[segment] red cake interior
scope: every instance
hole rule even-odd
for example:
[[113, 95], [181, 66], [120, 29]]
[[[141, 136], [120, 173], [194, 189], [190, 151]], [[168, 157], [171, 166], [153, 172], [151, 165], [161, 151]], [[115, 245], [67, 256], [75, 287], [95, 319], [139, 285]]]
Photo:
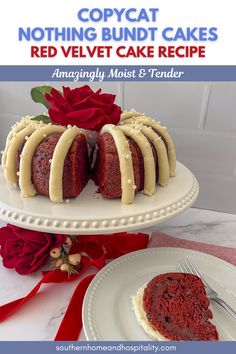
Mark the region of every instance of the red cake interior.
[[[106, 132], [99, 137], [98, 142], [98, 148], [96, 161], [95, 166], [93, 173], [93, 177], [95, 182], [99, 187], [98, 192], [102, 194], [105, 198], [116, 198], [121, 196], [121, 179], [120, 166], [119, 159], [116, 147], [113, 139], [111, 135]], [[131, 139], [128, 139], [131, 153], [132, 157], [133, 168], [134, 172], [135, 184], [137, 186], [136, 191], [142, 190], [144, 186], [144, 170], [143, 159], [141, 151], [137, 144]], [[153, 147], [153, 153], [156, 163], [156, 167], [157, 177], [158, 179], [158, 170], [156, 153]]]
[[[99, 136], [97, 143], [97, 153], [95, 165], [92, 174], [93, 179], [99, 187], [98, 190], [104, 197], [109, 199], [121, 197], [121, 176], [119, 159], [115, 143], [112, 137], [108, 132]], [[63, 198], [69, 198], [78, 196], [87, 183], [90, 177], [90, 167], [86, 137], [81, 133], [73, 142], [65, 160], [63, 176]], [[61, 135], [60, 133], [53, 133], [42, 141], [36, 149], [35, 153], [32, 160], [32, 182], [37, 192], [42, 195], [49, 196], [50, 159], [51, 160], [57, 143]], [[144, 168], [143, 157], [140, 148], [132, 139], [128, 139], [132, 160], [136, 188], [136, 192], [143, 190], [144, 184]], [[156, 176], [158, 181], [158, 161], [155, 149], [151, 143], [156, 169]], [[16, 162], [17, 170], [19, 170], [20, 154], [24, 146], [23, 144], [16, 157]]]
[[[78, 196], [88, 181], [90, 172], [88, 151], [86, 138], [83, 134], [79, 134], [75, 139], [70, 148], [65, 160], [63, 175], [63, 197], [66, 198], [74, 197]], [[47, 196], [49, 196], [50, 161], [52, 158], [55, 147], [61, 135], [60, 133], [54, 133], [43, 140], [36, 149], [35, 153], [32, 160], [32, 182], [38, 193]], [[19, 168], [20, 152], [17, 154], [16, 161], [17, 169]]]
[[151, 325], [161, 333], [165, 337], [171, 340], [197, 341], [202, 340], [215, 341], [219, 339], [216, 327], [208, 320], [212, 318], [212, 313], [209, 308], [209, 300], [206, 295], [205, 288], [200, 278], [194, 275], [179, 273], [168, 273], [159, 275], [154, 278], [149, 282], [144, 291], [143, 304], [147, 318]]

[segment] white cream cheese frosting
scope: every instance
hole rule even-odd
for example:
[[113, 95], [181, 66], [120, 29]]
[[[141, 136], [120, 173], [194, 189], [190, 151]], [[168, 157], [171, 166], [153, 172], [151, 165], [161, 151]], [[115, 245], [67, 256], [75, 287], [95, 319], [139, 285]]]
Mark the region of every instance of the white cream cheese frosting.
[[103, 127], [100, 134], [109, 133], [113, 138], [117, 151], [120, 165], [121, 181], [121, 187], [122, 195], [121, 200], [123, 204], [131, 204], [134, 200], [136, 185], [135, 187], [134, 175], [131, 152], [129, 147], [128, 138], [131, 138], [138, 146], [142, 154], [144, 166], [144, 188], [143, 193], [150, 196], [154, 194], [156, 185], [156, 168], [152, 148], [153, 146], [156, 153], [158, 164], [158, 184], [164, 187], [168, 185], [170, 175], [171, 176], [175, 176], [176, 160], [174, 144], [165, 127], [163, 127], [157, 122], [152, 119], [142, 115], [141, 113], [133, 111], [125, 111], [121, 116], [120, 123], [116, 126], [108, 124]]
[[174, 177], [176, 174], [176, 156], [175, 149], [173, 141], [166, 128], [159, 123], [161, 122], [158, 122], [150, 117], [148, 117], [141, 113], [134, 111], [127, 111], [121, 114], [121, 120], [120, 124], [139, 124], [147, 126], [152, 128], [158, 134], [162, 137], [167, 147], [167, 152], [169, 161], [169, 165], [170, 177]]
[[143, 300], [144, 290], [146, 285], [142, 286], [132, 298], [132, 303], [135, 315], [138, 322], [140, 326], [141, 326], [148, 336], [155, 340], [160, 341], [170, 341], [165, 337], [157, 330], [151, 325], [147, 319], [146, 314], [143, 307]]
[[124, 204], [130, 204], [133, 202], [136, 188], [134, 179], [134, 175], [132, 159], [131, 153], [128, 141], [125, 136], [124, 132], [117, 126], [111, 124], [107, 124], [101, 129], [101, 134], [105, 133], [109, 133], [113, 138], [117, 151], [119, 159], [121, 176], [121, 187], [122, 193], [121, 202]]
[[51, 164], [49, 184], [49, 195], [50, 199], [54, 202], [63, 202], [63, 187], [62, 183], [63, 177], [64, 163], [67, 154], [73, 142], [76, 137], [81, 134], [81, 130], [76, 127], [70, 127], [64, 131], [59, 140], [55, 148], [52, 159]]
[[138, 127], [130, 126], [120, 126], [119, 128], [123, 131], [125, 135], [131, 138], [139, 147], [141, 151], [143, 157], [144, 167], [144, 194], [150, 196], [154, 193], [156, 185], [156, 170], [154, 157], [152, 151], [151, 145], [150, 145], [148, 140], [142, 132]]
[[[5, 177], [8, 183], [17, 183], [19, 180], [19, 185], [22, 197], [33, 197], [37, 192], [32, 182], [32, 169], [31, 171], [32, 160], [35, 152], [40, 143], [51, 134], [58, 133], [62, 134], [55, 148], [50, 166], [49, 191], [49, 196], [52, 201], [57, 202], [63, 202], [63, 187], [62, 182], [64, 163], [68, 152], [76, 136], [83, 133], [80, 128], [68, 126], [67, 128], [63, 126], [51, 124], [45, 124], [42, 122], [31, 120], [29, 116], [21, 120], [20, 122], [13, 126], [11, 131], [8, 135], [4, 152], [2, 158], [2, 166], [4, 170]], [[19, 173], [17, 172], [16, 161], [16, 157], [23, 144], [24, 144], [20, 157]]]
[[[19, 185], [23, 197], [32, 197], [37, 193], [31, 181], [32, 171], [31, 169], [32, 159], [37, 148], [40, 143], [49, 135], [56, 133], [63, 133], [66, 128], [61, 126], [53, 125], [46, 125], [36, 129], [30, 136], [27, 140], [24, 146], [22, 151], [20, 160], [19, 177]], [[50, 173], [51, 176], [51, 170]], [[64, 159], [63, 162], [64, 164]], [[58, 180], [59, 182], [59, 177]]]

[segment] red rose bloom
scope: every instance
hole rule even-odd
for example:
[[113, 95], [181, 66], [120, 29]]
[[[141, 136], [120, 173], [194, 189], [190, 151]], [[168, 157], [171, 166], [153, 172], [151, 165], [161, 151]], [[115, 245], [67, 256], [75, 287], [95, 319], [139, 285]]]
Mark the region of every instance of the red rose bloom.
[[116, 124], [120, 121], [121, 109], [118, 105], [114, 104], [115, 96], [116, 95], [101, 93], [101, 88], [95, 92], [87, 85], [78, 88], [72, 89], [68, 87], [63, 87], [63, 94], [53, 88], [52, 89], [50, 94], [45, 93], [45, 97], [50, 104], [49, 115], [52, 121], [58, 124], [66, 126], [68, 124], [77, 126], [81, 128], [98, 131], [102, 128], [102, 126], [109, 123]]
[[40, 267], [46, 263], [50, 255], [49, 256], [50, 251], [53, 247], [60, 246], [65, 242], [67, 236], [60, 235], [56, 235], [34, 231], [25, 229], [8, 224], [7, 226], [0, 229], [0, 254], [3, 259], [3, 265], [7, 268], [12, 268], [16, 270], [19, 274], [29, 274], [35, 271]]

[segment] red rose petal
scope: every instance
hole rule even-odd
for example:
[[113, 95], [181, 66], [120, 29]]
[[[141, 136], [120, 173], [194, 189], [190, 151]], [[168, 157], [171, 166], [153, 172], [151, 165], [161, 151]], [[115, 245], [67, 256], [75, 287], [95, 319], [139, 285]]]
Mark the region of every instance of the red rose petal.
[[[71, 90], [71, 89], [66, 91], [65, 99], [72, 105], [79, 102], [83, 100], [87, 97], [95, 93], [93, 91], [88, 85], [84, 85], [84, 86], [77, 88]], [[67, 89], [69, 89], [68, 87]]]
[[0, 253], [3, 259], [3, 265], [7, 268], [14, 268], [20, 274], [29, 274], [31, 273], [46, 263], [49, 257], [51, 248], [55, 246], [60, 246], [66, 241], [66, 236], [62, 235], [53, 235], [46, 233], [37, 232], [37, 231], [28, 230], [11, 225], [7, 225], [7, 226], [1, 229], [0, 232], [1, 241], [0, 244], [1, 246]]
[[75, 125], [82, 128], [99, 131], [102, 127], [104, 125], [108, 123], [116, 124], [120, 121], [121, 108], [114, 103], [115, 95], [106, 93], [102, 94], [100, 89], [95, 92], [87, 85], [78, 88], [72, 89], [68, 87], [63, 87], [63, 96], [57, 90], [53, 89], [51, 91], [51, 95], [46, 94], [45, 96], [50, 104], [49, 115], [52, 121], [55, 123], [67, 126], [68, 124]]
[[58, 90], [52, 89], [51, 92], [51, 94], [45, 94], [45, 97], [52, 106], [55, 106], [59, 108], [64, 112], [69, 112], [73, 110], [72, 106], [66, 101], [62, 94], [57, 91]]
[[13, 257], [15, 256], [9, 257], [10, 256], [7, 256], [3, 257], [3, 266], [6, 268], [10, 269], [14, 269], [17, 261], [17, 258]]
[[16, 272], [17, 272], [22, 275], [27, 274], [28, 274], [32, 271], [31, 270], [30, 264], [33, 258], [33, 255], [29, 255], [18, 259], [16, 264], [15, 267]]
[[103, 93], [105, 94], [101, 94], [103, 101], [104, 102], [108, 104], [113, 104], [115, 100], [116, 96], [116, 95], [111, 94], [107, 94]]
[[74, 105], [73, 104], [73, 109], [76, 110], [88, 108], [98, 108], [103, 109], [105, 113], [109, 113], [111, 110], [110, 104], [108, 104], [102, 100], [102, 95], [94, 94], [86, 98], [82, 101]]
[[0, 230], [0, 246], [4, 246], [7, 240], [11, 239], [9, 238], [14, 238], [14, 234], [12, 230], [6, 226], [7, 227], [2, 227]]
[[74, 122], [79, 119], [80, 122], [85, 122], [93, 119], [97, 119], [102, 116], [103, 118], [104, 114], [104, 113], [102, 109], [98, 108], [86, 108], [84, 109], [68, 113], [65, 118], [71, 122], [73, 121]]
[[66, 114], [65, 116], [64, 112], [58, 111], [60, 110], [49, 109], [49, 115], [51, 119], [53, 122], [61, 125], [65, 125], [65, 126], [69, 124], [70, 123], [66, 123]]
[[41, 267], [46, 264], [49, 258], [48, 255], [45, 255], [39, 259], [36, 262], [36, 260], [32, 263], [31, 264], [30, 273], [32, 273]]
[[67, 236], [65, 235], [54, 235], [54, 245], [62, 245], [66, 242]]
[[113, 106], [112, 113], [109, 115], [107, 117], [108, 122], [107, 123], [111, 124], [115, 124], [115, 125], [119, 123], [121, 114], [122, 112], [120, 107], [114, 104]]

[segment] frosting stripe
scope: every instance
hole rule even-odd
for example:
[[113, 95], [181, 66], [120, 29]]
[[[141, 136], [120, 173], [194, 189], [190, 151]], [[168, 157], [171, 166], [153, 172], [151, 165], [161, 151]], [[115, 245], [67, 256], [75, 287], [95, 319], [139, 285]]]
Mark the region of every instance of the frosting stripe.
[[31, 170], [32, 159], [36, 149], [41, 142], [49, 135], [55, 133], [63, 133], [66, 128], [61, 126], [52, 125], [48, 124], [35, 130], [33, 134], [29, 138], [26, 143], [22, 151], [20, 162], [19, 177], [19, 184], [21, 191], [23, 197], [29, 197], [33, 196], [37, 193], [32, 183], [31, 179], [32, 169]]
[[161, 186], [165, 186], [168, 184], [169, 178], [169, 165], [168, 158], [165, 145], [160, 137], [157, 137], [157, 135], [152, 129], [152, 128], [144, 126], [140, 126], [143, 133], [149, 141], [151, 141], [155, 148], [157, 154], [158, 160], [158, 165], [159, 171], [158, 182]]
[[64, 163], [69, 150], [73, 142], [77, 135], [81, 134], [81, 130], [76, 127], [71, 127], [66, 130], [61, 136], [55, 148], [52, 159], [50, 171], [49, 186], [49, 196], [52, 201], [58, 203], [63, 202], [63, 177]]
[[[160, 123], [148, 117], [144, 116], [140, 115], [142, 116], [136, 116], [132, 119], [131, 117], [126, 119], [121, 123], [126, 124], [138, 123], [151, 127], [161, 135], [165, 141], [167, 145], [167, 149], [169, 162], [170, 172], [170, 176], [172, 177], [176, 176], [176, 156], [174, 144], [172, 139], [165, 127], [161, 126]], [[135, 112], [130, 112], [133, 113]]]
[[121, 117], [121, 121], [123, 121], [127, 119], [134, 118], [140, 116], [144, 116], [144, 113], [142, 113], [134, 111], [125, 111], [121, 114], [120, 119]]
[[135, 184], [132, 159], [128, 141], [125, 136], [123, 132], [120, 128], [116, 126], [111, 124], [106, 124], [102, 129], [100, 134], [109, 133], [113, 138], [117, 151], [119, 159], [121, 176], [121, 187], [122, 193], [121, 202], [124, 204], [129, 204], [133, 203], [136, 188]]
[[31, 121], [31, 119], [27, 117], [25, 117], [19, 122], [12, 126], [12, 130], [9, 133], [6, 139], [5, 149], [4, 149], [1, 162], [2, 164], [3, 169], [6, 165], [7, 156], [9, 147], [12, 139], [15, 135], [26, 127], [31, 123], [37, 125], [40, 123], [36, 121]]
[[35, 125], [28, 125], [28, 126], [19, 131], [16, 135], [11, 138], [7, 151], [6, 158], [5, 166], [4, 167], [4, 171], [5, 177], [8, 183], [17, 183], [18, 179], [17, 177], [16, 162], [16, 155], [18, 151], [21, 147], [25, 141], [26, 137], [31, 134], [35, 131], [36, 127]]
[[156, 185], [156, 175], [155, 162], [151, 146], [148, 140], [142, 133], [139, 126], [135, 128], [132, 126], [133, 127], [126, 125], [128, 126], [120, 126], [120, 128], [124, 133], [127, 136], [133, 139], [140, 149], [143, 157], [144, 167], [144, 194], [150, 196], [154, 193]]

